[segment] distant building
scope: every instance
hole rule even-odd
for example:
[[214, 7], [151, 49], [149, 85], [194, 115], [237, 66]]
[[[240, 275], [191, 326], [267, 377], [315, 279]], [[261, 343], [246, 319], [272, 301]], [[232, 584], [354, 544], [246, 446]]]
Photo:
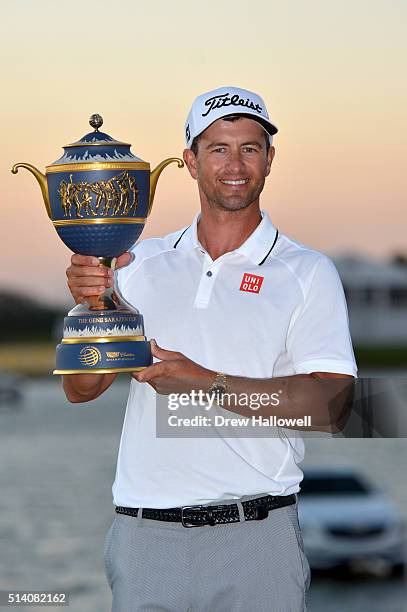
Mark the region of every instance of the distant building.
[[357, 255], [345, 255], [332, 257], [343, 283], [348, 305], [351, 335], [355, 345], [407, 345], [407, 266], [379, 262]]

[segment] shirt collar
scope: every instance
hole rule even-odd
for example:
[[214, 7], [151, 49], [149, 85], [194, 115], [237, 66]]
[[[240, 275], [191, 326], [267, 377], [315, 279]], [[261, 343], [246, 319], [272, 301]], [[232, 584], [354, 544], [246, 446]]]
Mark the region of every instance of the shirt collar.
[[[246, 257], [256, 264], [261, 265], [271, 252], [275, 245], [278, 237], [278, 231], [271, 221], [266, 211], [261, 211], [262, 220], [259, 224], [242, 245], [233, 251]], [[185, 250], [190, 250], [197, 249], [204, 250], [198, 239], [197, 232], [197, 228], [201, 213], [197, 212], [191, 225], [183, 231], [174, 244], [174, 248]]]

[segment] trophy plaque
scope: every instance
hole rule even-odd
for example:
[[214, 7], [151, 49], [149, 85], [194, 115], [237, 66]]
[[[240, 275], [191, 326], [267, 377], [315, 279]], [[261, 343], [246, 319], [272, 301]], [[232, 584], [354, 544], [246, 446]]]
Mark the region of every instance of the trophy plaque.
[[[163, 169], [172, 162], [177, 162], [179, 168], [183, 167], [183, 161], [178, 158], [165, 159], [150, 173], [150, 164], [135, 156], [130, 149], [131, 145], [114, 139], [106, 133], [99, 131], [104, 121], [100, 115], [93, 114], [89, 122], [94, 130], [72, 144], [66, 145], [62, 157], [46, 167], [45, 175], [29, 163], [16, 163], [11, 170], [15, 175], [20, 167], [30, 171], [39, 183], [47, 212], [59, 236], [66, 246], [75, 253], [97, 257], [102, 265], [114, 267], [115, 258], [131, 248], [140, 236], [152, 207], [157, 181]], [[152, 363], [150, 346], [144, 334], [143, 316], [120, 296], [114, 288], [109, 288], [90, 304], [77, 304], [64, 319], [63, 338], [56, 351], [56, 368], [53, 374], [107, 373], [130, 372], [140, 370]]]

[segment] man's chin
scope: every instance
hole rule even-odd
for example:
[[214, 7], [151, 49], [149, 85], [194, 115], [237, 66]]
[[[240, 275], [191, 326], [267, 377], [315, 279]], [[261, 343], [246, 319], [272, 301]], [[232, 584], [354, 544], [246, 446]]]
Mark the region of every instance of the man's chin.
[[234, 211], [244, 209], [251, 205], [254, 200], [248, 193], [243, 196], [243, 194], [214, 194], [213, 203], [218, 207], [224, 210]]
[[217, 206], [223, 210], [232, 212], [244, 209], [248, 207], [253, 203], [250, 201], [234, 198], [228, 198], [227, 200], [225, 199], [219, 200], [216, 202]]

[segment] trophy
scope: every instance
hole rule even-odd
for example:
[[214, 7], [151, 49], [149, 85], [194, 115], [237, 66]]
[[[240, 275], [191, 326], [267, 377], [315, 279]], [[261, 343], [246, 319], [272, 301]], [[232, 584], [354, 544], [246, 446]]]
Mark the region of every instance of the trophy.
[[[45, 175], [29, 163], [16, 163], [11, 170], [15, 175], [20, 167], [30, 171], [39, 183], [47, 212], [59, 236], [66, 246], [77, 254], [96, 256], [102, 265], [114, 268], [115, 258], [131, 248], [142, 233], [146, 220], [151, 211], [157, 182], [162, 170], [170, 163], [177, 162], [180, 169], [184, 162], [178, 158], [170, 158], [163, 161], [151, 172], [149, 163], [143, 161], [132, 153], [129, 144], [115, 140], [107, 134], [98, 130], [104, 122], [100, 115], [94, 113], [89, 122], [94, 131], [87, 134], [78, 141], [65, 146], [62, 157], [47, 167]], [[150, 346], [144, 334], [143, 316], [120, 297], [114, 288], [109, 288], [90, 304], [77, 304], [64, 319], [63, 339], [57, 347], [55, 374], [106, 373], [130, 372], [140, 370], [152, 363]]]

